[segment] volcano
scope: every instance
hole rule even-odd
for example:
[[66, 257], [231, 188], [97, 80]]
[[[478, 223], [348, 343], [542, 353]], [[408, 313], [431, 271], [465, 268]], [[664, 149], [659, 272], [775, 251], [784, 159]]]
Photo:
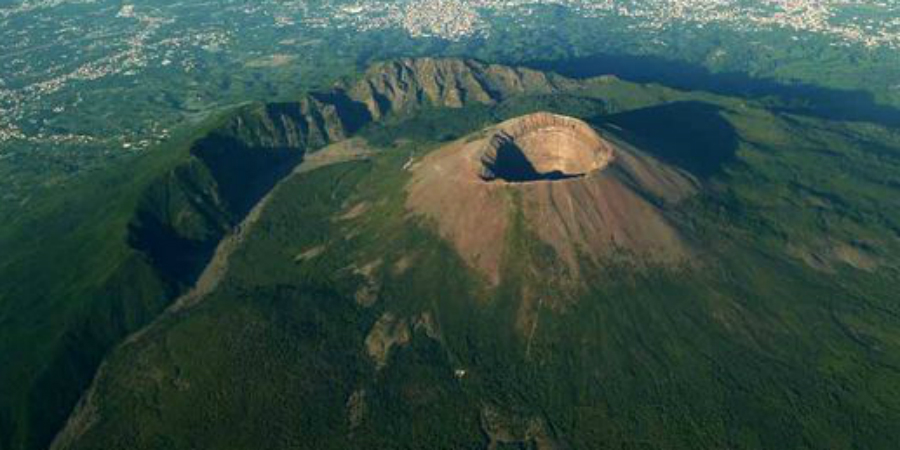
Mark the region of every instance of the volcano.
[[677, 229], [667, 212], [669, 208], [697, 192], [699, 183], [690, 174], [662, 162], [608, 132], [600, 133], [584, 121], [570, 117], [541, 112], [512, 119], [455, 141], [430, 154], [412, 166], [413, 176], [408, 188], [408, 208], [416, 214], [436, 223], [441, 235], [452, 243], [465, 260], [495, 284], [500, 282], [501, 263], [511, 218], [515, 212], [520, 212], [533, 233], [552, 248], [566, 264], [570, 278], [577, 278], [582, 254], [595, 263], [622, 260], [642, 266], [675, 266], [692, 263], [694, 253], [688, 238]]
[[64, 196], [57, 213], [13, 222], [36, 233], [0, 236], [6, 262], [0, 265], [0, 361], [0, 411], [0, 449], [237, 449], [403, 448], [580, 450], [602, 448], [705, 449], [834, 448], [894, 449], [898, 434], [900, 343], [896, 288], [900, 266], [900, 215], [890, 182], [900, 170], [900, 136], [869, 124], [821, 120], [764, 108], [769, 103], [600, 77], [581, 80], [469, 60], [423, 59], [382, 62], [328, 90], [285, 103], [249, 104], [203, 125], [187, 142], [162, 149]]

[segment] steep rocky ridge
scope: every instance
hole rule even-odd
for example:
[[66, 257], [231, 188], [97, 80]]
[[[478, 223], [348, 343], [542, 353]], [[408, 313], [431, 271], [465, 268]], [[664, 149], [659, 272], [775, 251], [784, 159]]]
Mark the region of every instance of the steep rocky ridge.
[[373, 118], [378, 119], [390, 114], [409, 112], [425, 106], [457, 108], [474, 103], [492, 105], [516, 95], [539, 95], [575, 87], [577, 82], [557, 75], [525, 69], [484, 63], [472, 60], [423, 58], [418, 59], [403, 59], [374, 64], [347, 92], [353, 100], [363, 103]]

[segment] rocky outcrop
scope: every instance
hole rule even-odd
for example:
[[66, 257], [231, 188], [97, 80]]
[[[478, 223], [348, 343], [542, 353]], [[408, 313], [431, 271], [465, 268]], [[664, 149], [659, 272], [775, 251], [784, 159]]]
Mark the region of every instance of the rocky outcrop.
[[391, 313], [385, 313], [379, 318], [366, 338], [365, 343], [366, 352], [375, 364], [377, 369], [381, 369], [387, 364], [389, 355], [392, 348], [405, 345], [412, 339], [412, 333], [408, 321], [397, 317]]
[[390, 114], [408, 112], [425, 106], [458, 108], [468, 104], [494, 104], [512, 96], [527, 93], [531, 95], [554, 92], [563, 86], [571, 85], [572, 81], [560, 76], [529, 70], [497, 65], [485, 64], [471, 60], [447, 58], [423, 58], [419, 59], [404, 59], [374, 64], [349, 90], [349, 97], [364, 104], [374, 120]]
[[260, 105], [245, 108], [222, 128], [219, 133], [232, 136], [249, 146], [257, 148], [292, 148], [296, 149], [319, 146], [346, 138], [348, 125], [342, 115], [342, 111], [333, 103], [322, 101], [310, 95], [297, 102]]

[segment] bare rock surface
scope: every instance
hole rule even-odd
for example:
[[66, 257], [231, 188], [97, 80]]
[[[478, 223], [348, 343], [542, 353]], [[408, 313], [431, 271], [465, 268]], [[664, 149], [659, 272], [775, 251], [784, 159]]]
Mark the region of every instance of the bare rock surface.
[[[460, 255], [493, 284], [499, 284], [501, 262], [513, 207], [519, 207], [530, 230], [552, 247], [577, 278], [579, 255], [585, 255], [598, 262], [614, 258], [624, 258], [638, 265], [679, 265], [692, 260], [692, 247], [667, 216], [666, 208], [694, 194], [698, 188], [696, 180], [687, 173], [663, 163], [621, 141], [601, 135], [587, 124], [577, 119], [545, 113], [537, 113], [507, 121], [452, 143], [428, 155], [414, 166], [412, 178], [407, 188], [409, 210], [435, 223], [441, 235], [453, 243]], [[519, 153], [514, 158], [500, 156], [503, 146], [516, 148], [506, 150]]]
[[392, 113], [407, 111], [427, 105], [431, 106], [455, 108], [470, 104], [494, 104], [513, 95], [525, 93], [550, 93], [562, 87], [573, 85], [572, 80], [556, 75], [531, 70], [491, 64], [486, 64], [471, 60], [447, 58], [418, 58], [395, 60], [374, 64], [357, 83], [349, 87], [348, 93], [351, 98], [365, 105], [371, 117], [376, 120]]
[[412, 333], [408, 321], [404, 319], [399, 318], [392, 313], [385, 313], [378, 319], [366, 338], [365, 341], [366, 352], [373, 361], [377, 369], [381, 369], [387, 364], [389, 355], [391, 350], [394, 346], [401, 346], [406, 344], [412, 339]]
[[367, 307], [374, 305], [378, 298], [378, 293], [380, 285], [375, 275], [377, 270], [381, 267], [382, 263], [381, 259], [377, 259], [366, 264], [361, 267], [354, 267], [353, 272], [357, 275], [363, 277], [365, 281], [363, 283], [355, 293], [355, 300], [360, 306]]

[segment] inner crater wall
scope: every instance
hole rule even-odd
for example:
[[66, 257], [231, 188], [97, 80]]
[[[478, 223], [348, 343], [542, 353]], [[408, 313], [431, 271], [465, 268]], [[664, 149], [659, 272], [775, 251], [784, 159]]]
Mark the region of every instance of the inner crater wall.
[[577, 119], [548, 113], [535, 113], [499, 125], [494, 135], [489, 138], [481, 156], [480, 177], [486, 181], [529, 182], [550, 181], [581, 176], [593, 171], [602, 170], [614, 159], [613, 147], [587, 124]]

